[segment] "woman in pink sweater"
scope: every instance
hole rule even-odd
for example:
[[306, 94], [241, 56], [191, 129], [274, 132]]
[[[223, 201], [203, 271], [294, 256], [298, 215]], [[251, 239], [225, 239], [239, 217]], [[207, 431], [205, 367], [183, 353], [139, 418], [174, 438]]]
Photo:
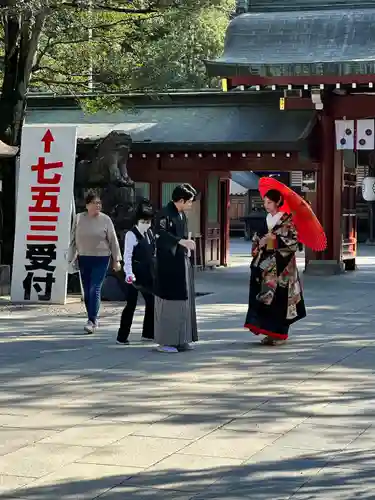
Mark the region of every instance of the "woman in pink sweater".
[[68, 260], [71, 265], [77, 259], [81, 276], [84, 293], [84, 298], [88, 319], [84, 329], [86, 333], [92, 334], [98, 326], [97, 319], [100, 307], [101, 288], [105, 278], [111, 257], [113, 268], [116, 272], [121, 269], [122, 256], [112, 220], [105, 214], [101, 212], [102, 204], [100, 199], [94, 192], [89, 192], [85, 198], [86, 206], [86, 211], [77, 215], [72, 228], [71, 239]]

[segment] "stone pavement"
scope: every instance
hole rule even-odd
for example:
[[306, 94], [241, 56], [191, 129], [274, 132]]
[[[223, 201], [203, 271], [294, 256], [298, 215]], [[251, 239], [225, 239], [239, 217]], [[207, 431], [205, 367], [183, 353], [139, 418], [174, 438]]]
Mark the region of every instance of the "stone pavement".
[[121, 305], [104, 305], [100, 331], [94, 336], [82, 336], [82, 305], [76, 302], [64, 307], [0, 307], [0, 499], [57, 500], [169, 500], [250, 499], [254, 500], [375, 499], [375, 383], [375, 251], [364, 248], [359, 270], [351, 274], [327, 278], [306, 277], [304, 285], [309, 317], [294, 327], [290, 343], [277, 348], [264, 347], [242, 327], [246, 310], [248, 274], [248, 245], [235, 241], [233, 267], [198, 274], [198, 291], [214, 293], [197, 299], [201, 340], [195, 351], [173, 355], [164, 355], [139, 342], [140, 320], [138, 315], [130, 347], [118, 346], [114, 343]]

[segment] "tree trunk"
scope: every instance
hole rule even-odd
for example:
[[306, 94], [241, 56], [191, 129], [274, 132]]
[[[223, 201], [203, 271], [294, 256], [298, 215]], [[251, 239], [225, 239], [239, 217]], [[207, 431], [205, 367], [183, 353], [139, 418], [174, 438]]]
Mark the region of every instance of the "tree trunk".
[[[34, 59], [37, 52], [39, 40], [46, 14], [40, 13], [32, 20], [31, 14], [21, 16], [9, 15], [3, 20], [5, 39], [4, 76], [0, 100], [0, 139], [11, 145], [20, 145], [22, 127], [26, 106], [26, 98]], [[3, 181], [3, 235], [2, 264], [12, 264], [15, 228], [15, 205], [16, 195], [15, 191], [16, 177], [15, 159], [10, 160], [3, 160], [1, 164], [1, 174]]]

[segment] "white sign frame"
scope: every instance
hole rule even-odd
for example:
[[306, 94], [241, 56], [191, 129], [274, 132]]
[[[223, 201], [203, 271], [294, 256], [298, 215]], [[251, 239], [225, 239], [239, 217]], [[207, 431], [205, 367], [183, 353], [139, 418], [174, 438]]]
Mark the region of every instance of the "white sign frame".
[[77, 127], [70, 125], [49, 125], [27, 125], [23, 126], [18, 178], [16, 212], [16, 226], [11, 291], [11, 299], [12, 303], [45, 304], [65, 304], [67, 295], [67, 256], [70, 240], [72, 204], [76, 155]]
[[309, 193], [316, 192], [317, 188], [317, 175], [316, 171], [303, 171], [302, 174], [302, 181], [301, 192], [305, 193]]

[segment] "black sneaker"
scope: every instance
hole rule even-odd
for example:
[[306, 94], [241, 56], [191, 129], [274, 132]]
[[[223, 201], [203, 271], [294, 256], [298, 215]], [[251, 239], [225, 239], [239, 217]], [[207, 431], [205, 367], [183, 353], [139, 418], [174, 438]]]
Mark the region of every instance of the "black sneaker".
[[117, 339], [116, 342], [117, 344], [122, 345], [129, 345], [129, 340], [121, 341]]

